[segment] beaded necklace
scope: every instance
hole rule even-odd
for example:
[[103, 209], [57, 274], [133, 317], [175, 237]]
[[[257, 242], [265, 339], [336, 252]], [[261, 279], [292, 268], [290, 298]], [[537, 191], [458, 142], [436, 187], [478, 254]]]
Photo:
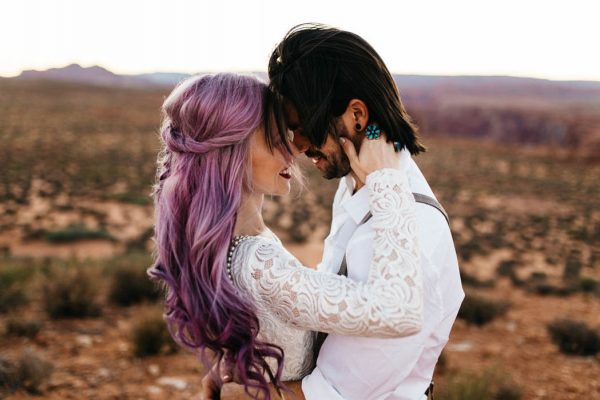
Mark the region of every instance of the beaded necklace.
[[233, 282], [233, 277], [231, 272], [232, 260], [233, 255], [235, 250], [239, 245], [242, 242], [250, 238], [252, 236], [248, 235], [242, 235], [238, 236], [234, 236], [234, 237], [231, 242], [227, 259], [227, 273], [231, 281]]

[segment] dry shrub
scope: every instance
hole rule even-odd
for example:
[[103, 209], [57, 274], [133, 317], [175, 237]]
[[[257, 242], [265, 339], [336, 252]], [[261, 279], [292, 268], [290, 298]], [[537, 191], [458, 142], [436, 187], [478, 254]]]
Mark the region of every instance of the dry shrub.
[[35, 319], [23, 319], [15, 317], [12, 317], [7, 320], [5, 330], [7, 335], [23, 337], [31, 338], [32, 339], [36, 337], [40, 330], [42, 326], [42, 321]]
[[578, 286], [579, 288], [582, 292], [591, 293], [599, 293], [600, 285], [598, 281], [591, 277], [585, 276], [583, 276], [579, 278]]
[[515, 269], [519, 266], [519, 262], [515, 260], [503, 260], [498, 263], [496, 270], [496, 273], [500, 276], [510, 277], [515, 273]]
[[559, 348], [562, 353], [569, 354], [587, 356], [593, 356], [600, 351], [600, 333], [596, 330], [589, 328], [585, 322], [567, 319], [557, 319], [548, 324], [547, 328], [552, 340]]
[[155, 310], [151, 310], [146, 312], [136, 321], [132, 331], [131, 339], [133, 346], [133, 352], [135, 356], [142, 357], [164, 353], [172, 353], [177, 350], [177, 346], [171, 337], [166, 324], [161, 313]]
[[83, 266], [76, 266], [78, 267], [66, 268], [58, 273], [55, 271], [49, 276], [43, 287], [43, 300], [49, 316], [54, 319], [63, 318], [94, 317], [101, 315], [101, 308], [97, 301], [98, 288], [96, 284], [95, 276]]
[[563, 279], [568, 282], [571, 281], [576, 280], [579, 278], [583, 265], [581, 261], [581, 251], [574, 249], [570, 251], [570, 252], [567, 258], [563, 272]]
[[506, 313], [510, 306], [510, 303], [503, 301], [499, 301], [487, 299], [471, 294], [467, 294], [462, 304], [458, 314], [458, 318], [462, 319], [471, 324], [479, 326], [485, 325], [493, 320], [497, 317]]
[[541, 272], [534, 272], [525, 282], [525, 289], [529, 292], [534, 293], [540, 295], [550, 295], [563, 297], [571, 295], [575, 292], [576, 288], [571, 285], [556, 285], [549, 282], [545, 273]]
[[145, 301], [155, 301], [160, 298], [161, 292], [157, 284], [148, 277], [146, 270], [150, 264], [150, 260], [144, 255], [130, 255], [115, 261], [115, 268], [112, 272], [112, 280], [109, 293], [109, 300], [113, 303], [123, 306], [127, 306]]
[[43, 357], [37, 354], [30, 349], [26, 349], [22, 355], [15, 360], [0, 358], [0, 396], [3, 391], [9, 393], [18, 389], [22, 388], [31, 393], [40, 394], [42, 386], [52, 373], [53, 365]]
[[0, 266], [0, 313], [5, 313], [16, 309], [28, 303], [28, 297], [25, 291], [25, 284], [31, 275], [31, 271], [20, 265], [13, 266], [9, 265]]
[[[487, 369], [480, 373], [476, 373], [468, 371], [459, 373], [450, 377], [447, 384], [443, 386], [439, 393], [439, 399], [444, 400], [520, 400], [522, 397], [522, 391], [512, 380], [507, 374], [499, 372], [497, 369], [492, 367]], [[437, 392], [436, 399], [438, 398]]]
[[468, 286], [480, 288], [492, 288], [496, 285], [496, 281], [492, 279], [482, 280], [477, 277], [466, 272], [462, 270], [460, 272], [462, 284]]

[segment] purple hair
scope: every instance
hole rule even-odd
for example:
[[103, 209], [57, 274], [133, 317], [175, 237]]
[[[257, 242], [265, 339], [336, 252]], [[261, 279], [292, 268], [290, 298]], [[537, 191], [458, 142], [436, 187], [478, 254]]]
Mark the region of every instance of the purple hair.
[[[252, 388], [270, 400], [267, 374], [276, 387], [280, 387], [283, 364], [283, 350], [278, 346], [258, 340], [259, 323], [254, 306], [240, 296], [229, 279], [226, 270], [226, 258], [241, 201], [242, 191], [250, 188], [249, 156], [250, 136], [256, 129], [265, 124], [268, 92], [266, 85], [254, 77], [234, 74], [217, 74], [192, 77], [178, 85], [163, 103], [163, 121], [160, 133], [163, 145], [158, 161], [157, 178], [153, 193], [155, 208], [155, 239], [154, 265], [147, 270], [151, 277], [162, 282], [166, 290], [165, 305], [165, 318], [172, 336], [181, 345], [195, 352], [207, 368], [211, 367], [205, 350], [213, 351], [217, 364], [223, 362], [234, 367], [248, 394]], [[277, 370], [273, 373], [266, 360], [269, 356], [276, 360]]]

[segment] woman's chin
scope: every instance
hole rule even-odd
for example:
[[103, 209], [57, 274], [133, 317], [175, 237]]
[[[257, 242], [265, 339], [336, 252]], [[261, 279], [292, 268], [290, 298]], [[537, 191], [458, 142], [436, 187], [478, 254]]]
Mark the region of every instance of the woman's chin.
[[291, 184], [288, 182], [286, 182], [275, 190], [274, 191], [274, 192], [270, 194], [273, 196], [285, 196], [289, 194], [291, 190]]

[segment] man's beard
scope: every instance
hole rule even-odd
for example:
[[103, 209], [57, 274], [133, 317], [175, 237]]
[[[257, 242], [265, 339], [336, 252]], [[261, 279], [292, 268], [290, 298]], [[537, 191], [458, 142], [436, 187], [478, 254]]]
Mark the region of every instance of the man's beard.
[[[327, 179], [334, 179], [343, 177], [351, 172], [351, 167], [350, 162], [343, 148], [339, 144], [338, 146], [339, 152], [331, 154], [327, 158], [328, 164], [322, 176]], [[346, 127], [340, 119], [339, 123], [336, 126], [337, 137], [343, 137], [351, 140], [355, 148], [356, 153], [358, 154], [362, 142], [363, 136], [359, 134], [350, 135]]]
[[[322, 176], [326, 179], [333, 179], [340, 178], [346, 175], [351, 171], [350, 162], [343, 149], [338, 144], [334, 152], [327, 154], [317, 149], [313, 148], [308, 149], [305, 153], [308, 158], [318, 157], [325, 165], [323, 169], [319, 168], [322, 172]], [[336, 136], [332, 135], [330, 136], [333, 138]]]
[[340, 178], [348, 174], [351, 170], [350, 162], [342, 148], [341, 154], [332, 154], [327, 157], [327, 165], [323, 174], [324, 179], [333, 179]]

